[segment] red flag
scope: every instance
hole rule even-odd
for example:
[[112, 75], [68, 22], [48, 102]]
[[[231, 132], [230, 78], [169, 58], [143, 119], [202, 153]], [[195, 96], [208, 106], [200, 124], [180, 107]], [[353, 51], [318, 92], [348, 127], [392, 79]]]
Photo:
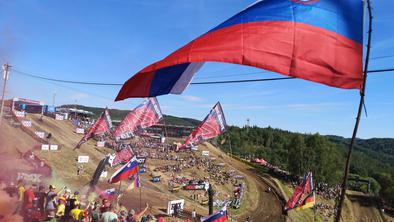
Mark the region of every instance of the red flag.
[[203, 121], [188, 137], [182, 147], [183, 148], [190, 145], [196, 145], [201, 142], [208, 139], [213, 138], [219, 135], [225, 131], [227, 126], [222, 108], [219, 102], [212, 108], [210, 112]]
[[80, 146], [86, 142], [89, 139], [95, 135], [104, 134], [111, 131], [112, 125], [112, 121], [109, 114], [107, 107], [101, 114], [100, 116], [95, 122], [89, 129], [88, 131], [78, 144], [76, 145], [75, 149], [80, 148]]
[[302, 201], [301, 198], [302, 198], [304, 194], [306, 194], [310, 193], [313, 189], [313, 179], [312, 174], [310, 171], [309, 173], [305, 175], [302, 183], [296, 187], [296, 188], [292, 195], [289, 199], [285, 206], [285, 210], [289, 210], [294, 208], [298, 206]]
[[162, 117], [162, 114], [158, 102], [156, 98], [149, 98], [129, 113], [122, 121], [112, 134], [117, 139], [122, 138], [126, 138], [130, 137], [135, 131], [139, 129], [143, 129], [153, 125], [159, 122]]
[[130, 161], [133, 157], [134, 155], [132, 150], [131, 147], [127, 146], [128, 147], [124, 148], [118, 152], [116, 153], [114, 158], [110, 163], [111, 167], [115, 167], [120, 164], [125, 164]]

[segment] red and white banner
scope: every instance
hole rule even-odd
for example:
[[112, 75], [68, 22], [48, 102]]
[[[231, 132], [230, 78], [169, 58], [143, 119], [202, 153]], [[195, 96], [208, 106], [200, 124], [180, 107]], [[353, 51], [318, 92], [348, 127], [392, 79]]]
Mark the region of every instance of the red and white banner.
[[25, 116], [25, 112], [19, 111], [15, 111], [15, 116], [19, 118], [24, 118]]
[[85, 132], [86, 131], [82, 128], [76, 128], [75, 132], [78, 134], [84, 134]]
[[110, 133], [110, 131], [112, 127], [112, 121], [109, 114], [108, 109], [105, 109], [100, 116], [90, 128], [83, 138], [81, 140], [76, 146], [75, 148], [78, 148], [89, 139], [95, 135]]
[[55, 120], [60, 120], [60, 121], [64, 120], [64, 116], [59, 114], [55, 114]]
[[21, 123], [24, 127], [31, 127], [32, 126], [32, 122], [28, 120], [22, 120]]
[[49, 146], [51, 147], [49, 149], [53, 151], [54, 151], [58, 150], [58, 145], [53, 144]]
[[36, 131], [35, 134], [36, 136], [43, 139], [45, 136], [45, 132]]
[[49, 150], [49, 144], [42, 144], [41, 146], [41, 150], [45, 151]]
[[99, 147], [105, 147], [105, 141], [97, 141], [96, 146]]
[[221, 134], [225, 131], [227, 126], [222, 108], [219, 102], [212, 108], [210, 112], [197, 128], [195, 128], [191, 134], [190, 134], [181, 148], [189, 147], [197, 145], [203, 141], [213, 138]]
[[89, 161], [89, 156], [78, 156], [78, 163], [88, 163]]
[[162, 114], [158, 102], [156, 98], [149, 98], [129, 113], [122, 121], [118, 126], [113, 133], [113, 136], [117, 139], [124, 138], [130, 138], [133, 134], [137, 130], [146, 128], [155, 124], [162, 118]]
[[111, 161], [110, 162], [111, 167], [114, 167], [121, 164], [125, 164], [131, 160], [131, 157], [132, 159], [134, 155], [132, 149], [129, 147], [125, 147], [127, 148], [124, 148], [115, 154], [115, 156], [113, 160]]

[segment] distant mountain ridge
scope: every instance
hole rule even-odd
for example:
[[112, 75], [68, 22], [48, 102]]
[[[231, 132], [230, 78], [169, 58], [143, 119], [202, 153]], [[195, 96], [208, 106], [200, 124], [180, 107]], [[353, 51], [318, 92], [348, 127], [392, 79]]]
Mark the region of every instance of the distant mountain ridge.
[[[394, 138], [372, 138], [370, 139], [356, 139], [355, 150], [368, 156], [372, 158], [388, 164], [392, 167], [394, 167]], [[338, 136], [330, 135], [325, 136], [338, 147], [344, 150], [347, 150], [350, 143], [350, 139]]]
[[[163, 115], [164, 117], [161, 121], [160, 123], [164, 123], [168, 125], [172, 125], [191, 126], [197, 126], [200, 122], [201, 121], [195, 119], [182, 117], [178, 117], [169, 115]], [[70, 104], [66, 104], [58, 107], [65, 108], [75, 108], [84, 110], [89, 111], [94, 113], [94, 118], [98, 118], [99, 115], [103, 112], [104, 108], [96, 107], [92, 107], [80, 105]], [[120, 121], [132, 110], [130, 110], [109, 109], [109, 112], [113, 121]]]

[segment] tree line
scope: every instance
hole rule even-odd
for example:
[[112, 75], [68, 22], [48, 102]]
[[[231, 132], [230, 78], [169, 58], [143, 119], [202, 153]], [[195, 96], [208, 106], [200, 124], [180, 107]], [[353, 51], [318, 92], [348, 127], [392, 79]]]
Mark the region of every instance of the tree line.
[[[245, 127], [229, 126], [227, 132], [219, 136], [216, 141], [219, 147], [225, 151], [242, 157], [263, 158], [271, 164], [289, 172], [293, 175], [298, 176], [302, 176], [309, 171], [313, 171], [317, 182], [323, 182], [332, 185], [340, 184], [342, 180], [346, 154], [347, 150], [348, 140], [340, 137], [324, 136], [317, 134], [307, 134], [295, 133], [279, 129], [275, 129], [270, 127], [262, 128], [256, 126], [250, 127]], [[393, 152], [394, 148], [394, 140], [380, 139], [374, 139], [366, 141], [358, 140], [358, 144], [352, 157], [352, 162], [350, 172], [354, 175], [371, 181], [371, 192], [383, 198], [388, 205], [394, 206], [394, 168], [391, 156], [386, 156]], [[351, 189], [364, 191], [365, 184], [349, 183]]]

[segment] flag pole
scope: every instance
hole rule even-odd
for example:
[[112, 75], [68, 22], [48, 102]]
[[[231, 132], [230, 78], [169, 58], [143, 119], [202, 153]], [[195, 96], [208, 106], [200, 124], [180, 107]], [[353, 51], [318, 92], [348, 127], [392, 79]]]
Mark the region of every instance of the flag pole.
[[122, 181], [120, 181], [119, 184], [118, 190], [118, 194], [122, 193], [121, 192], [121, 187]]
[[360, 120], [364, 103], [366, 84], [370, 52], [371, 45], [372, 29], [372, 19], [373, 21], [372, 10], [370, 0], [366, 0], [369, 18], [368, 39], [367, 47], [366, 56], [364, 67], [364, 79], [362, 87], [360, 91], [360, 99], [357, 116], [356, 121], [354, 128], [353, 133], [349, 147], [346, 162], [345, 170], [342, 184], [341, 189], [340, 198], [338, 203], [337, 212], [335, 219], [335, 222], [339, 222], [340, 221], [347, 187], [347, 182], [349, 171], [352, 151], [355, 143], [356, 138]]
[[142, 211], [141, 198], [141, 196], [142, 184], [140, 179], [139, 195], [139, 203], [140, 213]]

